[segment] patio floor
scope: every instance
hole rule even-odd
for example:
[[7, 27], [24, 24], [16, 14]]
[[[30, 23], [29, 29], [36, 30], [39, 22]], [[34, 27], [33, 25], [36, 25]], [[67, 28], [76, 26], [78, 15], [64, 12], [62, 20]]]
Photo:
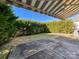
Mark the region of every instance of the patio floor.
[[[5, 53], [8, 53], [9, 52], [9, 49], [13, 48], [13, 47], [15, 47], [15, 46], [20, 46], [21, 44], [27, 45], [27, 44], [31, 44], [31, 45], [28, 45], [31, 46], [32, 44], [30, 42], [39, 42], [37, 44], [36, 43], [33, 43], [33, 45], [38, 45], [38, 47], [35, 46], [37, 48], [39, 47], [40, 48], [39, 43], [41, 43], [42, 42], [42, 45], [44, 47], [44, 45], [47, 46], [51, 47], [51, 46], [50, 46], [51, 44], [50, 43], [52, 41], [52, 44], [59, 45], [60, 47], [59, 48], [60, 50], [58, 50], [59, 51], [61, 50], [61, 48], [63, 48], [63, 51], [66, 48], [70, 50], [72, 50], [76, 52], [73, 52], [74, 53], [76, 54], [77, 53], [78, 56], [78, 53], [79, 53], [78, 49], [79, 50], [78, 46], [79, 47], [79, 41], [78, 38], [76, 38], [74, 39], [74, 38], [70, 38], [70, 36], [72, 37], [73, 35], [71, 35], [69, 36], [69, 33], [68, 36], [67, 35], [65, 36], [65, 34], [64, 34], [64, 38], [61, 33], [61, 35], [58, 35], [56, 34], [56, 35], [53, 35], [53, 34], [38, 34], [38, 35], [31, 35], [31, 36], [22, 36], [22, 37], [18, 37], [13, 40], [11, 42], [5, 45], [2, 48], [4, 48], [4, 49], [2, 49], [5, 55]], [[66, 46], [65, 48], [61, 47], [61, 46]], [[41, 48], [42, 49], [41, 51], [44, 51], [44, 49]], [[75, 59], [79, 59], [77, 56]], [[44, 42], [47, 42], [47, 43], [43, 44]], [[5, 58], [0, 58], [0, 59], [5, 59]], [[39, 55], [39, 53], [41, 53], [41, 52], [37, 53]], [[72, 57], [69, 57], [69, 58], [72, 58]], [[38, 51], [40, 50], [38, 49]], [[72, 54], [72, 52], [70, 52]], [[48, 44], [48, 45], [45, 45]], [[44, 52], [47, 53], [47, 52]], [[35, 58], [35, 57], [32, 57]], [[11, 58], [8, 58], [11, 59]], [[62, 45], [60, 46], [60, 45]], [[32, 49], [34, 49], [32, 48]], [[15, 49], [15, 50], [17, 50]], [[21, 52], [19, 51], [19, 52]], [[49, 55], [47, 54], [47, 55]], [[60, 57], [60, 58], [62, 58]], [[26, 59], [28, 59], [26, 58]], [[69, 59], [67, 58], [67, 59]], [[68, 36], [69, 36], [69, 37]], [[53, 45], [52, 45], [53, 46]], [[26, 46], [27, 47], [27, 46]], [[53, 48], [53, 47], [52, 47]], [[46, 48], [45, 48], [46, 49]], [[26, 49], [25, 49], [26, 50]], [[48, 49], [49, 50], [49, 49]], [[52, 50], [53, 50], [53, 49]], [[67, 51], [67, 50], [66, 50]], [[78, 53], [77, 53], [78, 52]], [[16, 54], [16, 53], [15, 53]], [[31, 59], [31, 58], [30, 58]], [[74, 59], [74, 58], [73, 59]]]

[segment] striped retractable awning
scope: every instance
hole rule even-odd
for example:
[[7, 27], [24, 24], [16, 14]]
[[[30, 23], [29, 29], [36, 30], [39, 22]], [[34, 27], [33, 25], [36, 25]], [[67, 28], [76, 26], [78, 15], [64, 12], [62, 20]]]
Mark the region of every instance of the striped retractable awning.
[[54, 16], [58, 18], [63, 18], [64, 19], [69, 17], [79, 12], [79, 0], [6, 0], [6, 2], [13, 4], [17, 6], [20, 6], [25, 8], [30, 9], [34, 11], [35, 11], [46, 14], [52, 16]]

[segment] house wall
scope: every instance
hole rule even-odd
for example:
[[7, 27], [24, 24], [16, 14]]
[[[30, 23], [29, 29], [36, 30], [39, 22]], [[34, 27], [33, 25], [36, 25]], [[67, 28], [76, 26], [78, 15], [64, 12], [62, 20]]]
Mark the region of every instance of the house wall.
[[74, 22], [74, 33], [75, 35], [79, 35], [79, 22]]

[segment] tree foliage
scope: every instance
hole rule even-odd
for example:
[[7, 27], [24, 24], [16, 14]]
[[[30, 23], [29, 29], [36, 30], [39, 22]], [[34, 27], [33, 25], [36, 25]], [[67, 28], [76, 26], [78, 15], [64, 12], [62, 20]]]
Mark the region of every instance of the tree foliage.
[[10, 7], [9, 5], [0, 3], [0, 45], [10, 40], [8, 39], [11, 37], [15, 30], [15, 26], [14, 25], [17, 18], [16, 15], [15, 17], [11, 9], [11, 5]]

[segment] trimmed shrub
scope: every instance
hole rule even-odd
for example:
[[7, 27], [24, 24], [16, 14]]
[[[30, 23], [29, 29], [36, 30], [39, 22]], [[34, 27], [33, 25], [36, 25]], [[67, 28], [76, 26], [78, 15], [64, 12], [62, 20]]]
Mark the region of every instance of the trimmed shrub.
[[45, 23], [36, 22], [32, 21], [21, 20], [17, 20], [15, 25], [16, 25], [18, 32], [19, 32], [18, 35], [30, 35], [40, 33], [51, 33], [49, 32], [54, 33], [73, 33], [73, 22], [70, 20], [66, 20], [56, 21]]
[[46, 24], [45, 24], [38, 22], [31, 21], [21, 20], [17, 20], [15, 25], [16, 25], [18, 32], [19, 32], [18, 35], [28, 35], [40, 33], [45, 33], [49, 32], [48, 28], [47, 28]]
[[47, 23], [46, 24], [50, 32], [57, 33], [73, 33], [73, 27], [74, 25], [72, 21], [70, 20], [61, 20], [59, 21], [55, 21]]

